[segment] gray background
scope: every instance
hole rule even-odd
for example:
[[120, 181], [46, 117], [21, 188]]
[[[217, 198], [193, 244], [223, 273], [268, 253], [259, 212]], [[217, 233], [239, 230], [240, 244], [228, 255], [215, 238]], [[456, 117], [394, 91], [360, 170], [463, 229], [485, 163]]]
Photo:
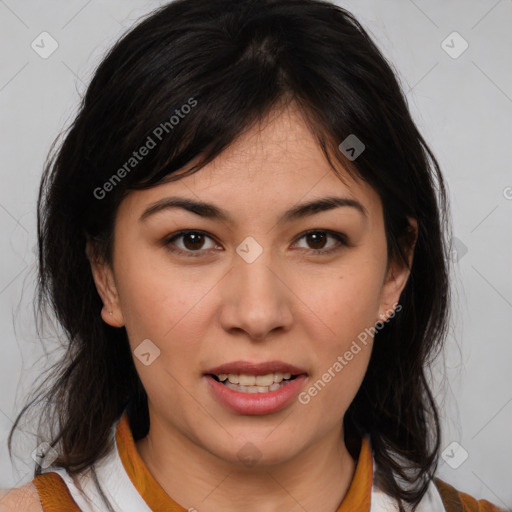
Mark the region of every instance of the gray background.
[[[512, 340], [509, 332], [512, 309], [512, 126], [512, 0], [449, 1], [443, 0], [354, 0], [337, 2], [354, 13], [398, 71], [416, 122], [439, 160], [449, 186], [454, 226], [455, 267], [453, 277], [455, 313], [448, 344], [431, 377], [441, 410], [444, 433], [442, 447], [446, 451], [437, 474], [460, 490], [503, 506], [512, 506], [512, 377]], [[35, 379], [47, 365], [41, 341], [36, 335], [32, 304], [35, 275], [35, 202], [42, 166], [53, 139], [71, 122], [79, 100], [101, 56], [136, 19], [162, 3], [137, 0], [24, 1], [0, 0], [0, 26], [4, 49], [0, 74], [0, 106], [2, 114], [2, 134], [0, 180], [0, 241], [2, 249], [0, 272], [0, 324], [2, 328], [2, 355], [0, 363], [0, 487], [10, 487], [30, 480], [33, 463], [29, 453], [36, 447], [35, 437], [27, 431], [17, 447], [20, 453], [12, 465], [5, 446], [8, 431]], [[42, 46], [40, 33], [46, 31], [59, 43], [56, 51], [45, 60], [31, 48], [32, 41]], [[453, 58], [463, 47], [463, 40], [450, 34], [456, 30], [470, 47], [458, 57]]]

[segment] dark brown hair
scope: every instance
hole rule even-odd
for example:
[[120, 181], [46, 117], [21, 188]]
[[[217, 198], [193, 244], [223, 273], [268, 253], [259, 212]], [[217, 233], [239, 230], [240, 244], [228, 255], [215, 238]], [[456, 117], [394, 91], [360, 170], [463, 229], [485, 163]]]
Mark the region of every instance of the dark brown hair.
[[[110, 327], [99, 317], [102, 306], [85, 252], [86, 240], [94, 241], [98, 256], [111, 263], [113, 226], [119, 204], [130, 190], [146, 188], [195, 173], [275, 108], [295, 104], [330, 163], [337, 159], [355, 176], [368, 182], [378, 193], [382, 201], [389, 258], [404, 261], [409, 238], [407, 216], [416, 219], [419, 227], [411, 273], [400, 298], [401, 311], [377, 332], [369, 366], [363, 382], [344, 419], [347, 439], [370, 433], [378, 470], [377, 483], [390, 495], [414, 505], [421, 500], [437, 467], [440, 438], [439, 417], [425, 372], [443, 344], [448, 324], [449, 289], [446, 250], [448, 219], [447, 197], [438, 163], [410, 116], [404, 94], [391, 66], [353, 15], [341, 8], [321, 0], [177, 0], [153, 12], [119, 40], [99, 65], [82, 101], [78, 115], [60, 145], [47, 162], [41, 182], [38, 209], [39, 278], [38, 313], [54, 315], [64, 332], [64, 356], [50, 369], [44, 383], [19, 414], [9, 436], [10, 451], [13, 432], [28, 409], [39, 405], [41, 412], [40, 430], [60, 454], [55, 463], [74, 474], [90, 466], [109, 451], [111, 427], [127, 407], [135, 440], [146, 435], [149, 427], [147, 396], [135, 369], [125, 330]], [[352, 162], [337, 147], [352, 133], [366, 145], [363, 153]], [[159, 126], [161, 138], [149, 154], [128, 169], [125, 164], [149, 137], [156, 141]], [[185, 173], [176, 173], [198, 155], [202, 161]]]

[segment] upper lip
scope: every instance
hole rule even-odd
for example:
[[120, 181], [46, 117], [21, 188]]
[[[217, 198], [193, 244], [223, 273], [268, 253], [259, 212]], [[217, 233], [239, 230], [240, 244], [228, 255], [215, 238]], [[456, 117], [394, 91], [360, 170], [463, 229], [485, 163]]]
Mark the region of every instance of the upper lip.
[[248, 361], [234, 361], [217, 366], [206, 371], [205, 374], [213, 375], [226, 374], [263, 375], [278, 372], [285, 373], [289, 373], [293, 375], [299, 375], [308, 373], [304, 369], [284, 362], [275, 360], [257, 363]]

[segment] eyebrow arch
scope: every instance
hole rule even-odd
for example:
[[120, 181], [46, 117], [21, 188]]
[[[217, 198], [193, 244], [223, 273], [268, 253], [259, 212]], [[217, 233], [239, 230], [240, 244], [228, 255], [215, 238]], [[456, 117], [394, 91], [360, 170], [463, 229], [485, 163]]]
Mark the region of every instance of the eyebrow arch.
[[[231, 217], [227, 212], [212, 204], [187, 198], [177, 197], [168, 197], [160, 200], [150, 205], [142, 214], [138, 221], [144, 221], [149, 217], [159, 212], [170, 209], [176, 208], [180, 208], [198, 215], [202, 217], [225, 222], [231, 222]], [[279, 218], [278, 223], [280, 224], [291, 221], [325, 211], [331, 210], [340, 207], [351, 207], [355, 209], [365, 217], [368, 217], [368, 213], [365, 207], [356, 199], [342, 197], [330, 196], [304, 203], [299, 204], [288, 210]]]

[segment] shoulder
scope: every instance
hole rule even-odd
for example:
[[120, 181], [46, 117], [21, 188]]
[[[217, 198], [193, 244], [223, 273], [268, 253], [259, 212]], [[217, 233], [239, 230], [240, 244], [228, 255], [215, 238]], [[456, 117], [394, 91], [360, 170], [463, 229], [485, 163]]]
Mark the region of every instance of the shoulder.
[[506, 512], [505, 509], [501, 508], [484, 499], [478, 500], [470, 495], [456, 489], [446, 482], [436, 477], [434, 478], [434, 482], [443, 502], [447, 512]]
[[0, 490], [0, 512], [17, 512], [21, 510], [25, 512], [43, 512], [43, 509], [36, 486], [31, 482], [26, 485], [8, 490]]

